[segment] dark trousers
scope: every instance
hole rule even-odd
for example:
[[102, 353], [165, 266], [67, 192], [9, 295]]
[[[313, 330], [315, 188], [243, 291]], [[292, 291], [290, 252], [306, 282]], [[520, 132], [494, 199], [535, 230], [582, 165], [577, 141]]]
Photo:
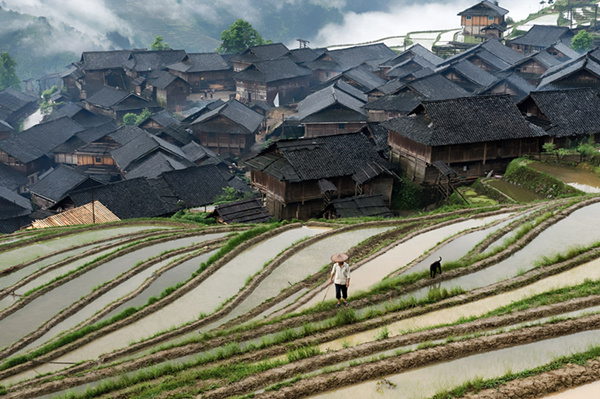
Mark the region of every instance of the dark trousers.
[[337, 284], [336, 282], [335, 286], [336, 292], [336, 298], [339, 299], [343, 296], [344, 299], [348, 298], [347, 297], [347, 286], [344, 284]]

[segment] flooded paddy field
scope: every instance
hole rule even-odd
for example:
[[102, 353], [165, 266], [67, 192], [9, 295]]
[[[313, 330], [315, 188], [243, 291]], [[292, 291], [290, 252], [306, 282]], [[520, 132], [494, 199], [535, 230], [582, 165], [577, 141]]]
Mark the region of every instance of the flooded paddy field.
[[[104, 282], [121, 280], [19, 350], [20, 354], [39, 356], [40, 362], [21, 361], [16, 357], [0, 362], [0, 385], [6, 387], [6, 398], [53, 397], [107, 397], [144, 398], [182, 395], [207, 398], [242, 397], [247, 394], [258, 398], [303, 397], [364, 397], [425, 398], [478, 378], [496, 378], [550, 364], [558, 357], [586, 353], [600, 344], [597, 318], [600, 311], [600, 226], [592, 221], [600, 217], [600, 203], [593, 197], [508, 208], [500, 212], [473, 214], [449, 223], [447, 218], [414, 217], [415, 227], [394, 234], [395, 226], [410, 225], [411, 218], [365, 224], [336, 232], [342, 225], [291, 225], [263, 233], [217, 261], [208, 261], [221, 252], [217, 246], [162, 259], [125, 278], [119, 277], [139, 263], [168, 250], [195, 245], [193, 237], [177, 238], [130, 252], [105, 263], [108, 273], [94, 275], [95, 268], [70, 281], [96, 280], [82, 291], [67, 281], [0, 320], [4, 347], [33, 332], [43, 321], [39, 313], [57, 314]], [[352, 273], [349, 308], [335, 309], [332, 290], [323, 303], [331, 254], [351, 251], [350, 263], [359, 265]], [[35, 355], [43, 344], [93, 318], [105, 322], [132, 306], [142, 310], [62, 347]], [[425, 276], [430, 263], [442, 256], [443, 262], [460, 262], [476, 248], [484, 262], [499, 244], [507, 247], [483, 267], [446, 270], [439, 281]], [[525, 304], [505, 314], [509, 322], [498, 325], [484, 322], [491, 312], [530, 301], [530, 309]], [[371, 289], [388, 276], [397, 276], [398, 286], [389, 286], [390, 293]], [[526, 224], [533, 226], [531, 233], [509, 242], [505, 240]], [[24, 285], [22, 290], [50, 281], [41, 277]], [[480, 349], [459, 354], [454, 348], [481, 345]], [[380, 368], [397, 360], [404, 368]], [[184, 283], [161, 300], [161, 292]], [[37, 314], [36, 324], [26, 320], [25, 314]], [[582, 260], [557, 268], [577, 255]], [[540, 266], [540, 259], [558, 259]], [[584, 305], [565, 306], [576, 299]], [[551, 311], [554, 306], [564, 306], [564, 311]], [[198, 274], [201, 263], [211, 264]], [[8, 331], [6, 321], [19, 332]], [[528, 312], [540, 312], [536, 317], [526, 316]], [[471, 328], [481, 321], [484, 329]], [[463, 331], [455, 336], [444, 331]], [[170, 269], [169, 262], [182, 261]]]

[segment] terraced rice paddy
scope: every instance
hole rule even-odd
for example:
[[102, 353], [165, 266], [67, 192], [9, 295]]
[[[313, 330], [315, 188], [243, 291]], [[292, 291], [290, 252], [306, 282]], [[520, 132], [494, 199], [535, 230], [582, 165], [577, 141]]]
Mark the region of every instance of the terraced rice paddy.
[[[0, 392], [6, 390], [5, 398], [65, 397], [180, 398], [254, 397], [259, 398], [315, 397], [416, 398], [476, 397], [488, 387], [517, 396], [534, 385], [527, 378], [549, 381], [531, 397], [585, 398], [588, 384], [600, 379], [600, 229], [598, 220], [600, 201], [596, 196], [570, 200], [557, 200], [533, 205], [458, 211], [444, 214], [366, 222], [324, 223], [288, 223], [264, 226], [205, 227], [199, 230], [188, 226], [152, 225], [153, 235], [147, 236], [125, 224], [91, 232], [83, 230], [54, 240], [53, 244], [22, 261], [17, 254], [26, 254], [27, 234], [11, 243], [10, 256], [2, 265], [7, 271], [0, 278], [0, 299], [5, 306], [0, 312]], [[347, 251], [353, 268], [349, 308], [336, 309], [332, 289], [328, 289], [331, 254]], [[441, 256], [443, 273], [430, 279], [429, 264]], [[49, 257], [35, 261], [43, 253]]]

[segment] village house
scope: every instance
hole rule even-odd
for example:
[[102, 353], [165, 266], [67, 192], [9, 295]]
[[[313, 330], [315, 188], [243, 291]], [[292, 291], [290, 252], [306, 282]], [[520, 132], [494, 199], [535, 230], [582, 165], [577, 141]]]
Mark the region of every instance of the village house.
[[531, 91], [535, 90], [535, 86], [531, 84], [526, 80], [520, 76], [512, 72], [504, 72], [496, 74], [497, 80], [487, 87], [477, 92], [478, 95], [509, 94], [515, 103], [517, 103], [524, 99]]
[[244, 162], [250, 170], [252, 185], [262, 193], [266, 200], [266, 207], [270, 214], [279, 219], [297, 218], [306, 220], [317, 215], [334, 199], [370, 194], [381, 194], [388, 205], [391, 200], [391, 195], [395, 174], [389, 170], [387, 161], [381, 158], [366, 136], [361, 133], [344, 134], [291, 140], [282, 140], [275, 142], [256, 156]]
[[597, 90], [600, 89], [600, 50], [594, 49], [581, 56], [548, 69], [545, 74], [541, 76], [540, 82], [537, 87], [545, 90], [563, 88], [572, 88], [589, 87]]
[[233, 68], [224, 58], [221, 54], [215, 53], [190, 53], [180, 62], [173, 64], [167, 66], [167, 70], [172, 74], [181, 78], [191, 85], [191, 91], [195, 93], [226, 90], [234, 90], [234, 82], [232, 78]]
[[381, 76], [389, 76], [388, 71], [393, 68], [410, 60], [416, 58], [422, 60], [422, 63], [427, 63], [426, 66], [432, 65], [435, 67], [443, 62], [443, 59], [434, 54], [420, 44], [415, 44], [396, 56], [387, 61], [383, 62], [379, 67], [382, 74]]
[[468, 92], [473, 93], [494, 83], [497, 79], [496, 77], [483, 69], [476, 66], [470, 62], [465, 60], [460, 60], [443, 68], [439, 73], [448, 80], [456, 84]]
[[166, 69], [170, 65], [183, 61], [187, 55], [185, 50], [166, 49], [158, 51], [138, 50], [134, 50], [130, 51], [129, 56], [121, 65], [125, 73], [128, 83], [127, 88], [131, 89], [133, 87], [132, 82], [141, 77], [148, 78], [152, 72]]
[[8, 138], [14, 131], [14, 129], [6, 122], [2, 120], [0, 120], [0, 140], [2, 140]]
[[26, 186], [28, 185], [29, 181], [25, 174], [17, 171], [0, 162], [0, 186], [8, 189], [18, 194], [26, 193]]
[[525, 55], [544, 50], [558, 43], [561, 43], [566, 46], [570, 46], [574, 34], [572, 30], [566, 27], [547, 25], [534, 25], [528, 32], [521, 36], [509, 41], [509, 44], [513, 50]]
[[489, 72], [493, 73], [504, 70], [513, 65], [524, 57], [521, 53], [515, 51], [504, 45], [498, 39], [490, 38], [485, 41], [477, 45], [444, 60], [439, 66], [443, 66], [455, 63], [460, 60], [465, 60], [470, 62], [476, 66]]
[[309, 91], [309, 78], [312, 73], [309, 69], [299, 66], [289, 58], [279, 58], [274, 60], [258, 61], [249, 65], [243, 70], [238, 72], [233, 75], [236, 87], [236, 99], [241, 102], [250, 103], [257, 101], [265, 102], [269, 105], [289, 104], [297, 101], [305, 97]]
[[363, 110], [364, 102], [349, 94], [332, 84], [332, 85], [308, 96], [298, 104], [298, 114], [294, 119], [304, 126], [304, 137], [314, 137], [347, 133], [356, 132], [360, 130], [367, 120], [366, 112]]
[[[179, 120], [174, 117], [168, 110], [162, 110], [151, 115], [139, 124], [137, 126], [153, 134], [156, 134], [162, 131], [168, 127], [176, 127], [180, 125]], [[188, 140], [183, 144], [187, 144]]]
[[78, 165], [78, 158], [76, 152], [81, 148], [117, 130], [117, 126], [110, 119], [108, 123], [95, 127], [90, 127], [76, 133], [66, 141], [53, 149], [54, 159], [55, 163], [59, 164]]
[[343, 72], [330, 80], [324, 83], [324, 85], [329, 85], [332, 83], [340, 80], [356, 88], [362, 92], [365, 93], [370, 91], [385, 84], [388, 80], [380, 78], [367, 67], [365, 65], [361, 65]]
[[507, 70], [515, 73], [528, 81], [531, 85], [537, 85], [541, 76], [550, 68], [562, 63], [563, 62], [545, 51], [540, 51], [531, 54], [511, 66]]
[[155, 103], [130, 92], [110, 87], [104, 87], [97, 92], [83, 101], [85, 108], [94, 113], [107, 116], [118, 122], [122, 121], [124, 115], [128, 113], [141, 114], [144, 109], [149, 109], [152, 113], [160, 109]]
[[70, 193], [83, 188], [89, 188], [103, 185], [104, 184], [80, 172], [75, 169], [65, 165], [59, 165], [58, 167], [47, 174], [35, 184], [29, 187], [31, 195], [32, 202], [41, 208], [45, 209], [52, 206], [64, 198]]
[[452, 169], [460, 178], [468, 181], [484, 176], [491, 171], [502, 173], [510, 161], [526, 154], [539, 152], [542, 140], [547, 135], [543, 130], [527, 123], [514, 103], [509, 96], [476, 96], [437, 101], [424, 101], [409, 115], [381, 123], [389, 130], [390, 161], [400, 164], [405, 174], [416, 183], [436, 184], [440, 174], [440, 167], [436, 167], [436, 162]]
[[147, 77], [141, 77], [134, 80], [133, 83], [136, 89], [136, 94], [146, 98], [156, 103], [157, 105], [170, 111], [181, 110], [185, 105], [191, 90], [191, 85], [183, 79], [166, 71], [160, 70], [150, 72]]
[[0, 92], [0, 139], [6, 135], [2, 133], [10, 132], [10, 128], [14, 128], [18, 127], [18, 122], [24, 119], [35, 112], [38, 108], [39, 98], [30, 94], [24, 93], [10, 87], [1, 91]]
[[190, 124], [190, 129], [203, 146], [211, 150], [220, 155], [225, 155], [238, 156], [249, 151], [251, 146], [255, 143], [255, 135], [258, 131], [263, 120], [263, 116], [247, 107], [236, 100], [231, 100], [226, 103], [213, 110], [203, 114]]
[[106, 86], [125, 90], [128, 86], [123, 68], [124, 63], [128, 60], [131, 54], [131, 50], [114, 50], [112, 51], [99, 51], [83, 52], [80, 61], [73, 64], [73, 67], [68, 74], [63, 75], [63, 83], [73, 100], [85, 99], [94, 94]]
[[501, 38], [506, 26], [505, 16], [509, 11], [499, 6], [497, 1], [482, 1], [471, 7], [458, 13], [461, 18], [462, 33], [466, 36], [472, 36], [479, 37], [489, 35]]
[[367, 113], [367, 118], [369, 122], [380, 122], [402, 116], [406, 115], [417, 107], [424, 97], [414, 92], [402, 92], [404, 93], [392, 94], [381, 97], [374, 101], [368, 103], [363, 107]]
[[364, 195], [362, 196], [358, 196], [332, 200], [328, 206], [322, 211], [322, 217], [327, 219], [375, 217], [392, 217], [394, 216], [381, 195]]
[[570, 45], [565, 44], [561, 42], [557, 43], [552, 45], [544, 50], [562, 62], [568, 61], [572, 59], [576, 58], [581, 55], [569, 47]]
[[600, 137], [600, 99], [592, 88], [580, 88], [578, 89], [568, 89], [531, 92], [529, 96], [518, 104], [519, 108], [529, 121], [539, 126], [545, 130], [549, 140], [561, 148], [569, 148], [582, 140], [592, 136], [596, 142]]
[[421, 77], [433, 74], [437, 66], [431, 63], [424, 58], [416, 56], [396, 65], [387, 71], [386, 75], [390, 78], [406, 82]]
[[209, 216], [216, 219], [218, 223], [228, 224], [239, 223], [268, 223], [272, 218], [260, 199], [252, 198], [219, 205], [216, 206], [214, 211]]
[[10, 234], [31, 223], [31, 219], [28, 217], [32, 212], [32, 207], [30, 201], [22, 196], [4, 187], [0, 186], [0, 234]]
[[470, 93], [465, 90], [456, 84], [447, 79], [440, 74], [433, 74], [407, 83], [390, 94], [413, 93], [423, 98], [433, 100], [439, 100], [455, 98], [468, 96]]
[[233, 66], [233, 72], [239, 72], [245, 69], [251, 65], [257, 62], [277, 59], [287, 57], [291, 55], [290, 51], [286, 46], [281, 43], [271, 43], [273, 44], [268, 44], [250, 47], [232, 56], [229, 61]]

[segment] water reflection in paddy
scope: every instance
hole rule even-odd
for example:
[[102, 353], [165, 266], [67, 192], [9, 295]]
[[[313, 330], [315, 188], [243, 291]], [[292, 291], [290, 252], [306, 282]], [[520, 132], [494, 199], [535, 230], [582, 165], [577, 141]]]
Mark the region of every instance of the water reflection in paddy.
[[144, 230], [169, 228], [171, 227], [147, 226], [128, 226], [83, 232], [42, 242], [31, 244], [27, 246], [4, 252], [0, 257], [0, 270], [12, 266], [30, 261], [43, 255], [74, 246], [83, 244], [94, 241], [110, 238], [119, 235], [139, 232]]
[[[95, 358], [103, 354], [128, 345], [132, 342], [148, 337], [174, 326], [196, 320], [201, 312], [210, 313], [229, 297], [235, 294], [244, 285], [246, 278], [261, 270], [264, 264], [275, 257], [281, 251], [300, 239], [323, 232], [325, 230], [303, 227], [284, 232], [272, 238], [257, 244], [239, 255], [210, 276], [200, 285], [177, 300], [154, 313], [143, 318], [130, 325], [109, 334], [81, 347], [76, 350], [57, 359], [56, 362], [77, 362], [82, 360]], [[59, 369], [64, 366], [54, 364], [46, 364], [36, 369], [39, 374]], [[34, 376], [36, 372], [31, 371], [15, 377], [10, 380], [17, 380]]]
[[533, 191], [521, 186], [499, 179], [493, 179], [495, 180], [490, 180], [485, 183], [503, 193], [512, 199], [518, 202], [523, 203], [533, 202], [534, 201], [543, 199], [544, 197]]
[[377, 390], [377, 380], [369, 381], [315, 396], [313, 398], [341, 398], [358, 397], [366, 399], [373, 398], [393, 398], [398, 399], [407, 398], [427, 398], [442, 390], [451, 389], [476, 378], [490, 378], [499, 377], [510, 372], [515, 373], [540, 366], [551, 362], [558, 357], [571, 355], [588, 350], [590, 346], [600, 346], [600, 330], [594, 330], [546, 340], [470, 356], [464, 358], [385, 377], [384, 378], [396, 385], [396, 389], [385, 389]]
[[595, 382], [561, 392], [546, 396], [541, 399], [598, 399], [600, 396], [600, 380]]
[[[508, 305], [514, 302], [552, 290], [581, 284], [587, 279], [600, 280], [600, 259], [596, 259], [567, 271], [544, 279], [524, 287], [508, 292], [488, 297], [484, 299], [446, 309], [430, 312], [426, 314], [399, 321], [388, 325], [389, 335], [393, 336], [408, 331], [412, 331], [438, 325], [455, 323], [461, 318], [468, 318], [474, 316], [481, 316], [500, 307]], [[341, 349], [345, 341], [352, 345], [372, 341], [379, 329], [373, 329], [320, 345], [321, 351]]]
[[544, 162], [531, 162], [528, 166], [533, 169], [545, 173], [558, 179], [567, 184], [587, 193], [600, 193], [600, 178], [593, 172], [579, 168], [562, 165], [558, 165]]
[[133, 267], [139, 262], [158, 255], [164, 251], [187, 246], [207, 240], [215, 239], [214, 235], [209, 234], [201, 236], [188, 237], [158, 244], [137, 250], [114, 259], [78, 277], [35, 299], [20, 309], [0, 321], [0, 347], [7, 345], [32, 331], [45, 321], [51, 318], [60, 311], [89, 293], [95, 286], [113, 279], [117, 276]]

